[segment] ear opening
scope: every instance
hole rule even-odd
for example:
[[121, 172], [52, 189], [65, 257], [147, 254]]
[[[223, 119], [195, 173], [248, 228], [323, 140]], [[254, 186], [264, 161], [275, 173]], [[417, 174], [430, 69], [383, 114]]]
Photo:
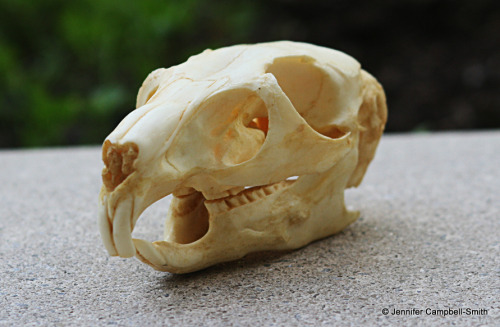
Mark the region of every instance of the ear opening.
[[324, 136], [331, 138], [338, 138], [348, 134], [348, 129], [334, 123], [337, 117], [341, 115], [341, 110], [338, 106], [340, 92], [339, 88], [334, 82], [322, 69], [315, 65], [316, 60], [308, 56], [293, 56], [291, 57], [284, 57], [275, 59], [271, 65], [267, 68], [266, 73], [272, 74], [277, 80], [280, 87], [289, 99], [296, 110], [313, 129]]

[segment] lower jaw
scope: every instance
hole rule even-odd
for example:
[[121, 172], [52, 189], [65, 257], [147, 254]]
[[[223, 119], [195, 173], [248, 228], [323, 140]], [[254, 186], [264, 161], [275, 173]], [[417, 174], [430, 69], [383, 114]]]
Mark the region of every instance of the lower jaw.
[[223, 198], [207, 200], [201, 192], [197, 191], [188, 195], [178, 197], [174, 195], [170, 207], [166, 226], [165, 227], [165, 240], [181, 244], [187, 244], [192, 243], [202, 238], [209, 230], [209, 219], [211, 215], [220, 215], [228, 213], [233, 210], [248, 205], [255, 205], [262, 200], [278, 191], [284, 190], [294, 184], [297, 180], [285, 180], [273, 184], [251, 187], [245, 189], [235, 195], [231, 195]]

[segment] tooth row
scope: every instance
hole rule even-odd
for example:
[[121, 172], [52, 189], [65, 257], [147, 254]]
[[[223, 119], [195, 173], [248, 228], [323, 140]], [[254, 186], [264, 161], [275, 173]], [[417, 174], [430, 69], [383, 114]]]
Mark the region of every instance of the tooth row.
[[218, 193], [203, 193], [204, 197], [208, 200], [214, 200], [223, 198], [236, 195], [245, 189], [242, 187], [237, 187]]
[[228, 211], [235, 208], [255, 201], [259, 199], [263, 198], [277, 191], [285, 188], [291, 184], [295, 183], [295, 180], [286, 180], [274, 184], [258, 187], [247, 189], [243, 191], [237, 192], [231, 196], [227, 198], [222, 199], [213, 201], [206, 201], [205, 204], [215, 212], [223, 212]]

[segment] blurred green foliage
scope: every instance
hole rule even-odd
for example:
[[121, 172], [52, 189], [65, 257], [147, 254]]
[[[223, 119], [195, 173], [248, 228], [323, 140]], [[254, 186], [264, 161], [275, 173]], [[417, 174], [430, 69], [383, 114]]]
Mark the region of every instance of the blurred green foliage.
[[185, 61], [189, 55], [195, 54], [209, 47], [217, 47], [236, 42], [244, 38], [251, 25], [255, 11], [252, 4], [241, 1], [206, 2], [198, 0], [170, 1], [158, 0], [146, 1], [124, 0], [83, 0], [75, 1], [53, 0], [36, 1], [24, 0], [0, 0], [0, 147], [20, 147], [99, 143], [135, 105], [135, 96], [140, 85], [150, 71], [160, 67], [167, 67]]
[[184, 62], [189, 56], [207, 49], [242, 43], [252, 43], [286, 39], [307, 42], [341, 50], [354, 57], [381, 82], [386, 92], [390, 113], [386, 131], [408, 131], [493, 128], [500, 127], [500, 39], [498, 35], [500, 24], [500, 2], [496, 0], [471, 1], [467, 0], [376, 0], [372, 1], [356, 0], [218, 0], [74, 0], [0, 0], [0, 148], [87, 144], [100, 144], [125, 115], [134, 109], [136, 94], [142, 82], [152, 70]]

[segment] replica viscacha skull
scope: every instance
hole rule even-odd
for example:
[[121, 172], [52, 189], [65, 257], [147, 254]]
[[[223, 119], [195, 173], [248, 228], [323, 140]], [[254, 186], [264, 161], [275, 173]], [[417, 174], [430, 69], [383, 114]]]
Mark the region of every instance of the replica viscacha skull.
[[[112, 256], [136, 257], [158, 270], [180, 273], [195, 271], [217, 263], [237, 259], [256, 251], [294, 249], [338, 232], [357, 219], [358, 212], [347, 211], [344, 202], [344, 189], [360, 184], [369, 163], [373, 158], [387, 118], [386, 100], [382, 87], [373, 77], [361, 69], [358, 62], [342, 52], [308, 44], [284, 41], [251, 45], [240, 45], [206, 51], [177, 66], [156, 70], [148, 76], [138, 93], [136, 110], [132, 111], [106, 139], [103, 145], [103, 185], [100, 195], [100, 230], [106, 248]], [[140, 239], [132, 239], [132, 232], [138, 218], [148, 206], [170, 194], [173, 198], [167, 215], [164, 240], [151, 243]]]

